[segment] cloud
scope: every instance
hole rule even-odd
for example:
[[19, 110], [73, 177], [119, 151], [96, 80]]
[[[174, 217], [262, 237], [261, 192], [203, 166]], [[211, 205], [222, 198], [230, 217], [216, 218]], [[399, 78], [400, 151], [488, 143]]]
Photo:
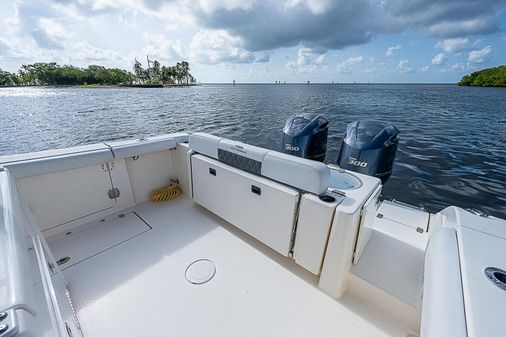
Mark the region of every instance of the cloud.
[[468, 61], [474, 63], [482, 63], [488, 60], [489, 57], [492, 50], [492, 47], [489, 45], [481, 49], [470, 51], [468, 55]]
[[[311, 48], [303, 47], [298, 50], [297, 65], [301, 66], [313, 63], [318, 64], [322, 64], [324, 60], [325, 54], [320, 52], [322, 51], [320, 50]], [[320, 55], [318, 56], [316, 58], [316, 55]]]
[[412, 69], [410, 64], [408, 60], [406, 59], [404, 59], [400, 61], [397, 67], [398, 72], [401, 73], [407, 73], [412, 72]]
[[254, 1], [248, 7], [232, 6], [228, 8], [217, 6], [211, 11], [199, 10], [200, 3], [195, 4], [195, 11], [200, 19], [197, 21], [210, 28], [227, 30], [231, 35], [238, 36], [243, 39], [245, 48], [252, 51], [269, 50], [281, 47], [289, 47], [301, 44], [311, 48], [337, 49], [352, 45], [366, 43], [375, 35], [367, 25], [360, 23], [374, 21], [374, 7], [369, 6], [369, 0], [341, 1], [320, 1], [321, 6], [317, 6], [318, 1]]
[[389, 47], [385, 53], [386, 56], [389, 57], [393, 57], [398, 50], [401, 49], [402, 46], [400, 45], [397, 45]]
[[11, 60], [20, 58], [21, 56], [18, 50], [17, 50], [19, 46], [18, 46], [14, 43], [6, 38], [0, 37], [0, 59], [5, 60]]
[[499, 30], [495, 21], [495, 17], [479, 17], [481, 18], [452, 22], [443, 22], [432, 25], [428, 28], [428, 32], [430, 36], [439, 37], [455, 37], [473, 35], [481, 35], [494, 33]]
[[466, 68], [464, 64], [465, 63], [459, 62], [454, 64], [450, 67], [450, 70], [457, 71], [461, 72], [466, 70]]
[[126, 59], [122, 55], [112, 50], [108, 49], [104, 49], [98, 48], [86, 42], [80, 42], [74, 45], [75, 49], [70, 52], [69, 58], [87, 62], [93, 62], [91, 63], [100, 62], [121, 61]]
[[160, 34], [145, 33], [143, 36], [143, 39], [146, 44], [143, 49], [143, 53], [151, 56], [155, 59], [163, 61], [178, 61], [186, 57], [186, 52], [181, 40], [178, 39], [174, 41], [167, 39], [164, 35]]
[[429, 72], [430, 68], [429, 66], [424, 66], [418, 69], [417, 70], [418, 73], [425, 73]]
[[[377, 35], [404, 32], [411, 30], [421, 31], [430, 36], [445, 38], [465, 37], [471, 35], [490, 34], [498, 31], [497, 14], [506, 4], [506, 0], [397, 0], [383, 1], [357, 0], [353, 1], [343, 0], [294, 0], [276, 1], [272, 0], [252, 1], [239, 5], [237, 1], [228, 1], [222, 6], [215, 0], [194, 1], [194, 13], [198, 18], [197, 22], [209, 28], [226, 30], [232, 35], [242, 38], [246, 49], [253, 51], [295, 46], [301, 44], [310, 48], [339, 49], [349, 46], [366, 43]], [[199, 9], [204, 6], [206, 10]]]
[[317, 70], [323, 68], [321, 67], [325, 62], [325, 53], [321, 51], [323, 50], [304, 47], [298, 49], [297, 58], [286, 63], [284, 68], [288, 70], [292, 73], [313, 73]]
[[458, 53], [466, 50], [470, 48], [469, 42], [470, 42], [468, 38], [454, 38], [450, 39], [447, 39], [440, 41], [436, 44], [436, 47], [442, 49], [444, 52], [452, 54]]
[[440, 65], [444, 64], [447, 60], [444, 53], [440, 53], [435, 56], [434, 57], [431, 62], [434, 65]]
[[325, 56], [326, 56], [325, 54], [321, 54], [320, 57], [319, 55], [315, 61], [316, 64], [320, 65], [325, 63]]
[[[5, 29], [1, 32], [3, 38], [17, 43], [0, 43], [0, 55], [3, 60], [16, 57], [28, 60], [77, 60], [107, 63], [105, 57], [111, 57], [111, 64], [119, 64], [136, 53], [148, 53], [154, 58], [171, 62], [184, 58], [192, 62], [207, 64], [229, 63], [236, 64], [269, 62], [276, 55], [275, 48], [294, 47], [299, 53], [285, 65], [292, 71], [324, 71], [335, 72], [333, 56], [329, 51], [367, 43], [378, 36], [411, 32], [423, 36], [437, 37], [439, 41], [436, 45], [444, 55], [443, 60], [451, 55], [469, 51], [469, 63], [485, 62], [490, 53], [476, 46], [476, 35], [484, 35], [499, 31], [498, 14], [506, 8], [506, 0], [248, 0], [12, 0], [10, 14], [1, 15]], [[361, 69], [347, 60], [336, 65], [339, 72], [365, 72], [366, 66], [377, 67], [368, 60]], [[385, 50], [386, 57], [396, 57], [402, 45], [393, 45]], [[412, 67], [407, 63], [396, 66], [400, 72], [417, 71], [422, 68]], [[77, 50], [75, 41], [86, 42], [91, 48], [87, 51]]]
[[32, 3], [26, 2], [15, 2], [15, 16], [9, 19], [9, 21], [15, 24], [19, 34], [21, 35], [28, 36], [41, 48], [50, 50], [55, 49], [61, 50], [63, 47], [61, 40], [65, 34], [65, 30], [57, 21], [58, 14], [52, 8], [41, 2], [36, 2]]
[[243, 43], [241, 38], [232, 36], [224, 30], [200, 30], [193, 38], [190, 44], [190, 58], [200, 63], [209, 64], [215, 64], [224, 62], [235, 63], [252, 63], [256, 61], [256, 54], [243, 48]]
[[255, 57], [255, 62], [259, 63], [263, 63], [271, 61], [270, 60], [270, 55], [267, 53], [257, 53]]
[[362, 63], [364, 60], [363, 56], [356, 56], [354, 57], [350, 57], [346, 60], [338, 64], [337, 64], [336, 68], [338, 73], [349, 74], [353, 72], [352, 70], [353, 66]]

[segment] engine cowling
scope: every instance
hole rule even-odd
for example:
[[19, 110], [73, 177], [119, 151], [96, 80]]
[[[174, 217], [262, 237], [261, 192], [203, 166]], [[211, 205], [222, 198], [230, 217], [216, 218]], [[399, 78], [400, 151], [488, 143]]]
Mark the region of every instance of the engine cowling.
[[328, 120], [324, 117], [320, 115], [310, 114], [298, 114], [288, 119], [283, 130], [284, 135], [283, 140], [283, 147], [282, 152], [296, 156], [318, 161], [323, 162], [326, 155], [326, 151], [328, 132]]
[[342, 168], [353, 171], [380, 178], [383, 184], [387, 181], [391, 175], [399, 140], [398, 137], [399, 131], [394, 125], [374, 120], [359, 120], [349, 124], [346, 130], [340, 151], [337, 164]]

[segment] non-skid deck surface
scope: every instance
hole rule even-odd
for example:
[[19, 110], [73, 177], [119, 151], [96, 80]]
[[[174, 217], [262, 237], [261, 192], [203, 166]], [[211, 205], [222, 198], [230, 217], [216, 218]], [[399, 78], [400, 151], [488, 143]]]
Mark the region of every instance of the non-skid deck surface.
[[[175, 336], [180, 337], [307, 336], [406, 336], [408, 331], [380, 313], [360, 302], [346, 296], [339, 302], [327, 296], [315, 287], [310, 276], [263, 247], [258, 251], [254, 246], [259, 245], [231, 228], [226, 223], [186, 198], [182, 197], [166, 203], [140, 205], [134, 210], [152, 229], [85, 259], [66, 269], [73, 300], [85, 337], [124, 337], [133, 336], [146, 337]], [[195, 286], [185, 279], [185, 270], [190, 263], [201, 258], [211, 259], [216, 265], [216, 274], [210, 282]], [[69, 252], [60, 250], [60, 254], [72, 254], [71, 249], [82, 250], [78, 245], [89, 246], [85, 251], [90, 251], [95, 241], [101, 242], [100, 233], [95, 230], [96, 238], [66, 246]]]
[[122, 213], [117, 216], [102, 222], [98, 222], [86, 228], [80, 228], [67, 233], [64, 238], [51, 242], [51, 250], [57, 261], [66, 257], [70, 259], [59, 266], [64, 270], [69, 267], [84, 260], [92, 257], [140, 235], [151, 229], [139, 216], [132, 212], [128, 213]]

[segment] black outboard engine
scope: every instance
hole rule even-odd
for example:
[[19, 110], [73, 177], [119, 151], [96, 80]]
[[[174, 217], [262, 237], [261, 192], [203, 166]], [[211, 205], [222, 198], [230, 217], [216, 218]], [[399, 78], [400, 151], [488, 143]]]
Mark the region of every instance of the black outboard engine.
[[360, 120], [350, 123], [347, 127], [339, 155], [337, 164], [342, 168], [353, 171], [380, 178], [383, 184], [387, 181], [391, 174], [395, 156], [398, 145], [398, 135], [399, 131], [394, 125], [378, 121], [370, 120]]
[[282, 152], [296, 156], [318, 161], [323, 162], [325, 158], [328, 132], [328, 120], [321, 115], [311, 114], [298, 114], [288, 119], [283, 130], [284, 134], [283, 141], [283, 147]]

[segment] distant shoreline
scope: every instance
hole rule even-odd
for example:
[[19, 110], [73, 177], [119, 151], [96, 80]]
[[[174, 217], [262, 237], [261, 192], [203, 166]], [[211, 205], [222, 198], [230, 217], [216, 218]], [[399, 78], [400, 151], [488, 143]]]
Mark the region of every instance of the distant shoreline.
[[[229, 86], [233, 88], [234, 84], [230, 82], [206, 82], [208, 83], [188, 84], [176, 85], [178, 84], [150, 85], [143, 84], [135, 85], [121, 85], [117, 84], [111, 85], [102, 84], [78, 85], [0, 85], [0, 89], [3, 88], [70, 88], [93, 89], [102, 89], [139, 88], [143, 89], [160, 88], [174, 88], [193, 87], [209, 85]], [[377, 82], [373, 83], [356, 83], [344, 82], [338, 83], [320, 82], [316, 82], [308, 84], [303, 82], [292, 82], [283, 84], [268, 82], [236, 82], [234, 86], [245, 86], [266, 85], [270, 85], [278, 87], [295, 85], [300, 86], [319, 86], [323, 85], [334, 86], [368, 86], [389, 85], [426, 86], [436, 85], [447, 86], [460, 86], [456, 83], [429, 83], [425, 82], [421, 83], [401, 83], [388, 82], [384, 83]], [[502, 86], [476, 86], [474, 87], [489, 88], [505, 88]]]
[[120, 85], [92, 84], [88, 85], [85, 84], [81, 85], [0, 85], [0, 88], [82, 88], [86, 89], [123, 88], [165, 88], [186, 87], [199, 86], [202, 84], [183, 84], [179, 85], [175, 84], [166, 85], [151, 85], [147, 84], [131, 85]]
[[479, 70], [463, 77], [458, 83], [458, 85], [463, 86], [486, 87], [506, 87], [506, 65], [501, 66]]

